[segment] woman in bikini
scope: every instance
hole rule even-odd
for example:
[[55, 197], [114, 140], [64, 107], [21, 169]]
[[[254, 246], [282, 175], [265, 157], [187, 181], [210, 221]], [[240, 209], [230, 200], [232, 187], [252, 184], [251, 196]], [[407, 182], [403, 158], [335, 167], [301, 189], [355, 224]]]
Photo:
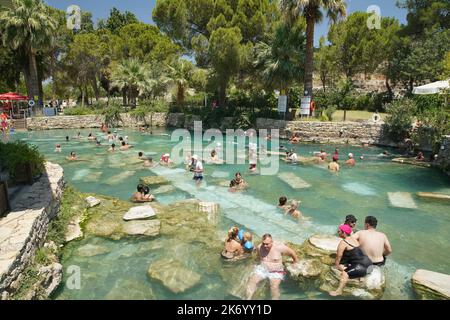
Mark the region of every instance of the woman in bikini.
[[226, 239], [225, 240], [225, 247], [221, 254], [222, 258], [227, 259], [232, 259], [240, 255], [242, 255], [244, 251], [241, 243], [239, 240], [238, 233], [239, 235], [239, 229], [236, 227], [234, 227], [228, 231], [228, 235]]

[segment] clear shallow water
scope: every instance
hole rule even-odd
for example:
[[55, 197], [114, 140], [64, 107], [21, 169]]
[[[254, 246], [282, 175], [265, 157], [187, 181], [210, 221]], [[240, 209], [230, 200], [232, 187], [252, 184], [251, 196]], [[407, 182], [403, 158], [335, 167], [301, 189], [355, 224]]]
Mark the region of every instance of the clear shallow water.
[[[349, 152], [354, 153], [357, 160], [363, 154], [365, 161], [358, 161], [355, 168], [342, 168], [340, 174], [331, 174], [323, 167], [316, 165], [290, 165], [280, 161], [280, 172], [290, 172], [310, 184], [310, 188], [294, 189], [277, 176], [248, 175], [248, 165], [205, 165], [205, 180], [201, 188], [194, 188], [191, 175], [180, 168], [172, 170], [158, 167], [151, 170], [143, 168], [137, 157], [138, 150], [148, 154], [156, 153], [155, 160], [163, 153], [169, 152], [176, 142], [171, 142], [166, 130], [155, 130], [152, 136], [129, 130], [119, 131], [119, 135], [129, 136], [129, 142], [137, 147], [125, 152], [107, 153], [107, 140], [102, 140], [102, 147], [98, 148], [92, 142], [72, 140], [65, 142], [65, 135], [74, 136], [79, 130], [56, 130], [42, 132], [16, 133], [13, 139], [21, 139], [36, 145], [49, 161], [57, 162], [63, 166], [66, 180], [80, 191], [109, 195], [127, 201], [137, 185], [139, 177], [155, 174], [165, 175], [178, 190], [158, 196], [158, 201], [165, 204], [188, 198], [219, 202], [221, 209], [221, 216], [215, 237], [223, 240], [229, 227], [236, 224], [258, 235], [269, 232], [277, 239], [300, 243], [315, 233], [333, 233], [346, 215], [352, 213], [358, 218], [357, 228], [362, 229], [364, 217], [368, 215], [377, 216], [379, 223], [378, 229], [388, 235], [394, 251], [387, 264], [387, 287], [384, 299], [410, 299], [414, 298], [410, 285], [410, 275], [419, 268], [450, 274], [450, 207], [448, 203], [421, 199], [414, 194], [419, 191], [450, 193], [450, 178], [438, 170], [397, 164], [377, 156], [383, 149], [340, 146], [341, 159]], [[227, 285], [218, 272], [206, 272], [202, 266], [196, 264], [196, 252], [202, 248], [181, 246], [172, 240], [160, 237], [151, 241], [135, 240], [112, 241], [98, 238], [85, 239], [68, 245], [63, 259], [64, 266], [79, 265], [82, 271], [82, 285], [80, 290], [60, 289], [56, 299], [73, 299], [138, 298], [153, 297], [157, 299], [232, 299], [227, 293]], [[202, 274], [201, 284], [184, 294], [175, 295], [147, 278], [146, 271], [150, 263], [169, 254], [185, 257], [187, 251], [193, 259], [187, 262], [192, 269]], [[281, 214], [275, 207], [280, 195], [302, 201], [300, 211], [312, 220], [300, 224]], [[301, 291], [294, 282], [286, 281], [282, 286], [282, 299], [328, 299], [329, 297], [315, 290]], [[219, 183], [230, 180], [236, 171], [241, 171], [251, 188], [245, 193], [231, 194]], [[389, 201], [388, 192], [409, 192], [418, 209], [407, 209], [393, 206]], [[76, 250], [87, 243], [107, 247], [110, 252], [94, 257], [81, 257]], [[300, 156], [309, 156], [320, 149], [319, 145], [306, 144], [292, 146]], [[70, 162], [65, 159], [71, 151], [76, 151], [82, 162]], [[62, 153], [54, 153], [56, 143], [62, 144]], [[326, 153], [333, 153], [335, 146], [324, 146]], [[89, 130], [81, 130], [83, 136], [87, 137]], [[94, 131], [100, 138], [104, 135]]]

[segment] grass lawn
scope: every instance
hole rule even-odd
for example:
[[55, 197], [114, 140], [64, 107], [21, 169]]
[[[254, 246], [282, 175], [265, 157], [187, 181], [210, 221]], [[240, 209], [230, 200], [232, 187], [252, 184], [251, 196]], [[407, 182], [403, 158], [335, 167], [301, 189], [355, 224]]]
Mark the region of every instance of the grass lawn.
[[[374, 113], [375, 112], [359, 111], [347, 111], [346, 117], [346, 121], [365, 121], [371, 119]], [[333, 115], [333, 122], [338, 122], [343, 121], [344, 111], [342, 110], [337, 110]], [[379, 113], [381, 117], [384, 121], [387, 115], [386, 113]]]

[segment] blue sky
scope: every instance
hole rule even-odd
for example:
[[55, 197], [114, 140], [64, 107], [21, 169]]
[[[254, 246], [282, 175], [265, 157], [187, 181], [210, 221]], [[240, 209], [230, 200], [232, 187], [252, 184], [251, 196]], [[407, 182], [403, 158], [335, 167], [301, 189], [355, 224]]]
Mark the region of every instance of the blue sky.
[[[137, 17], [140, 20], [147, 23], [152, 23], [151, 14], [157, 0], [45, 0], [46, 3], [59, 9], [66, 10], [68, 6], [74, 4], [80, 6], [81, 10], [86, 11], [90, 11], [93, 15], [94, 22], [101, 18], [107, 18], [112, 7], [116, 7], [121, 11], [127, 10], [134, 13]], [[356, 11], [366, 11], [369, 6], [374, 5], [379, 6], [382, 16], [388, 16], [395, 17], [400, 20], [401, 23], [406, 23], [406, 10], [397, 8], [395, 4], [396, 0], [347, 0], [347, 7], [349, 13]], [[328, 32], [328, 20], [324, 19], [322, 23], [316, 26], [315, 40], [316, 46], [321, 36], [326, 36]]]

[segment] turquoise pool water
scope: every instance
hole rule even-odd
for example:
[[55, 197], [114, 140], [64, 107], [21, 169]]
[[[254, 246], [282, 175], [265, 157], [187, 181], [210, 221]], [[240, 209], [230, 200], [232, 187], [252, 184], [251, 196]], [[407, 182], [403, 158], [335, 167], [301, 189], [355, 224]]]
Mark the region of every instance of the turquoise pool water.
[[[181, 199], [195, 198], [205, 201], [214, 201], [220, 203], [221, 215], [215, 238], [223, 239], [229, 226], [237, 225], [251, 231], [258, 236], [268, 232], [276, 239], [300, 243], [315, 233], [335, 233], [336, 228], [350, 212], [358, 218], [357, 229], [363, 228], [364, 216], [375, 215], [379, 221], [378, 229], [388, 235], [393, 249], [386, 266], [387, 284], [384, 299], [414, 299], [409, 280], [412, 273], [419, 268], [450, 274], [450, 212], [448, 203], [421, 199], [414, 194], [419, 191], [450, 193], [450, 178], [438, 170], [398, 164], [377, 156], [384, 150], [376, 147], [364, 148], [348, 146], [339, 146], [341, 158], [349, 152], [353, 152], [358, 164], [353, 168], [342, 167], [340, 174], [331, 174], [326, 168], [316, 165], [291, 165], [280, 161], [280, 173], [292, 174], [306, 181], [312, 187], [301, 189], [293, 189], [277, 175], [271, 176], [252, 175], [248, 173], [248, 165], [205, 165], [205, 180], [200, 188], [195, 187], [190, 173], [186, 173], [182, 167], [171, 169], [157, 167], [150, 172], [140, 163], [136, 164], [138, 151], [154, 155], [155, 160], [163, 153], [169, 152], [176, 143], [170, 141], [170, 131], [156, 129], [153, 135], [146, 135], [130, 130], [118, 131], [119, 135], [128, 137], [135, 148], [124, 152], [108, 153], [106, 149], [108, 144], [101, 132], [91, 131], [102, 139], [102, 147], [98, 148], [85, 139], [65, 141], [65, 135], [72, 137], [79, 131], [86, 138], [90, 130], [56, 130], [40, 132], [16, 133], [13, 139], [20, 139], [37, 145], [47, 160], [63, 165], [66, 181], [81, 191], [102, 194], [128, 200], [142, 175], [160, 174], [171, 180], [177, 191], [158, 196], [158, 201], [167, 204]], [[55, 299], [155, 298], [160, 299], [229, 299], [224, 281], [214, 270], [205, 272], [195, 259], [201, 256], [201, 248], [187, 247], [163, 237], [148, 241], [130, 239], [118, 241], [91, 238], [69, 244], [66, 248], [63, 260], [64, 268], [75, 264], [82, 269], [81, 289], [72, 290], [62, 286]], [[188, 263], [191, 268], [202, 274], [201, 284], [185, 294], [174, 295], [148, 279], [146, 273], [149, 263], [169, 254], [188, 256], [192, 261]], [[312, 220], [300, 224], [281, 214], [276, 207], [278, 198], [282, 195], [302, 201], [300, 211]], [[314, 290], [301, 292], [296, 284], [288, 280], [281, 285], [281, 299], [331, 299], [327, 295]], [[246, 193], [231, 194], [217, 182], [230, 180], [236, 171], [241, 171], [250, 188]], [[390, 202], [387, 192], [409, 192], [417, 209], [395, 207]], [[86, 244], [96, 244], [108, 248], [110, 253], [88, 258], [77, 255], [76, 249]], [[310, 156], [322, 146], [311, 144], [302, 144], [292, 146], [300, 156]], [[84, 162], [70, 162], [65, 159], [71, 151], [75, 151]], [[332, 153], [336, 145], [323, 146], [327, 153]], [[62, 144], [62, 153], [54, 153], [56, 143]], [[366, 158], [362, 161], [358, 161], [360, 155]]]

